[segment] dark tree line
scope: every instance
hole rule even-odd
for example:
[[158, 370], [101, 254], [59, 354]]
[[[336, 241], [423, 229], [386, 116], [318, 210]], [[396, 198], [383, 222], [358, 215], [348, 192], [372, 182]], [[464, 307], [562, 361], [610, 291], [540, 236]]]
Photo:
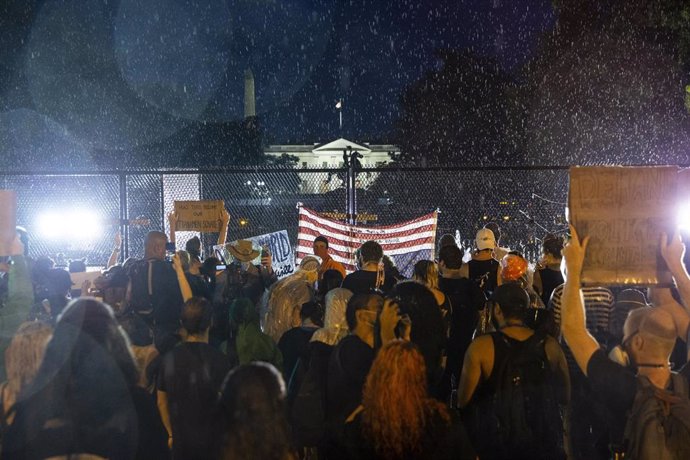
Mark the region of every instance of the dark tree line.
[[402, 164], [449, 164], [453, 165], [530, 164], [554, 165], [593, 164], [690, 163], [690, 120], [688, 114], [690, 95], [690, 5], [682, 0], [631, 1], [560, 0], [554, 4], [558, 14], [556, 26], [542, 37], [536, 55], [517, 72], [508, 75], [494, 61], [477, 56], [471, 50], [439, 52], [443, 63], [441, 69], [427, 74], [408, 88], [401, 97], [402, 115], [396, 126], [394, 136], [402, 151], [398, 161]]

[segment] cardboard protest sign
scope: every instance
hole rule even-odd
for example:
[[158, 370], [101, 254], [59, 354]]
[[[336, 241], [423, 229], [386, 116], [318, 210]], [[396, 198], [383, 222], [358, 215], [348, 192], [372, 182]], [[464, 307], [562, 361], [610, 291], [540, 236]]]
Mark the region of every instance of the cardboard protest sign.
[[[261, 251], [262, 247], [266, 246], [269, 250], [272, 256], [272, 267], [278, 278], [284, 277], [294, 272], [295, 268], [294, 263], [294, 253], [286, 230], [276, 232], [252, 237], [245, 239], [252, 242], [255, 249]], [[214, 245], [214, 253], [219, 255], [227, 262], [231, 261], [232, 257], [228, 251], [226, 246], [234, 244], [234, 242], [223, 245]], [[260, 264], [260, 256], [251, 262], [255, 264]]]
[[16, 195], [14, 191], [10, 190], [0, 190], [0, 256], [10, 255], [10, 246], [16, 235]]
[[216, 232], [220, 231], [222, 223], [221, 216], [225, 203], [221, 200], [206, 200], [202, 201], [174, 201], [174, 210], [178, 217], [175, 228], [176, 231]]
[[672, 234], [675, 228], [677, 216], [679, 174], [677, 167], [571, 167], [570, 172], [569, 209], [569, 220], [575, 227], [580, 237], [589, 236], [590, 240], [583, 268], [582, 281], [584, 285], [668, 285], [673, 280], [660, 254], [661, 232]]
[[102, 275], [101, 270], [95, 270], [91, 271], [70, 273], [70, 277], [72, 282], [72, 287], [71, 291], [73, 297], [82, 295], [81, 290], [83, 283], [88, 280], [93, 288], [95, 279]]

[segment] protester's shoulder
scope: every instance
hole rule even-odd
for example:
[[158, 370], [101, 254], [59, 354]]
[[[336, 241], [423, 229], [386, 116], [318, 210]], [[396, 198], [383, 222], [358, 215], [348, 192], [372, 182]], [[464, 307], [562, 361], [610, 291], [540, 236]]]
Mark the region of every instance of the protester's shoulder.
[[494, 338], [492, 334], [484, 334], [476, 337], [471, 343], [469, 348], [467, 352], [469, 357], [479, 358], [483, 358], [489, 355], [487, 353], [492, 352], [494, 347]]
[[603, 349], [598, 349], [591, 356], [587, 364], [587, 375], [590, 381], [602, 382], [603, 381], [618, 381], [622, 380], [635, 385], [636, 378], [633, 372], [628, 368], [622, 366], [610, 360]]

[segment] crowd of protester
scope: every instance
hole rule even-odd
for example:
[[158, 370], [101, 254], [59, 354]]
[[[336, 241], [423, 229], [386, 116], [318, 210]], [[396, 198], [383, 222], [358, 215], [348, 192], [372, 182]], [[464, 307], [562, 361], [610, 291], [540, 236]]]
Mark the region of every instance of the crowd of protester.
[[[473, 247], [463, 248], [451, 234], [441, 237], [436, 260], [418, 260], [411, 280], [405, 280], [377, 241], [366, 241], [356, 252], [356, 270], [350, 273], [329, 254], [329, 238], [319, 235], [313, 242], [314, 255], [302, 260], [296, 272], [278, 280], [268, 251], [243, 240], [226, 245], [232, 261], [205, 257], [198, 237], [173, 254], [166, 233], [149, 232], [141, 259], [119, 260], [119, 237], [108, 265], [96, 279], [75, 291], [69, 273], [47, 256], [28, 257], [28, 234], [21, 229], [1, 262], [3, 292], [0, 317], [0, 459], [79, 458], [138, 459], [580, 459], [690, 459], [690, 365], [690, 280], [685, 246], [679, 233], [663, 236], [659, 251], [675, 283], [647, 289], [580, 285], [587, 241], [570, 228], [570, 238], [547, 234], [539, 261], [529, 261], [520, 253], [501, 246], [499, 226], [490, 224], [478, 229]], [[83, 260], [72, 271], [86, 270]]]

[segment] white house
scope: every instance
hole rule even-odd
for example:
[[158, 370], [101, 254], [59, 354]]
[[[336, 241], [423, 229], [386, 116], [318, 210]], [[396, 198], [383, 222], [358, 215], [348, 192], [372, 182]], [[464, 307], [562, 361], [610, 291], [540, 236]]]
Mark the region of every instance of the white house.
[[[340, 168], [344, 166], [343, 153], [350, 150], [359, 152], [362, 156], [359, 160], [363, 168], [369, 168], [380, 167], [392, 161], [392, 155], [399, 152], [399, 148], [395, 145], [385, 144], [371, 144], [367, 143], [359, 144], [342, 138], [324, 144], [302, 145], [269, 145], [264, 154], [277, 157], [286, 154], [297, 156], [299, 160], [296, 166], [299, 169]], [[328, 173], [305, 172], [301, 174], [303, 193], [323, 193], [334, 190], [342, 186], [342, 182], [335, 174], [330, 177]], [[358, 187], [365, 188], [374, 181], [378, 173], [374, 172], [358, 174]]]

